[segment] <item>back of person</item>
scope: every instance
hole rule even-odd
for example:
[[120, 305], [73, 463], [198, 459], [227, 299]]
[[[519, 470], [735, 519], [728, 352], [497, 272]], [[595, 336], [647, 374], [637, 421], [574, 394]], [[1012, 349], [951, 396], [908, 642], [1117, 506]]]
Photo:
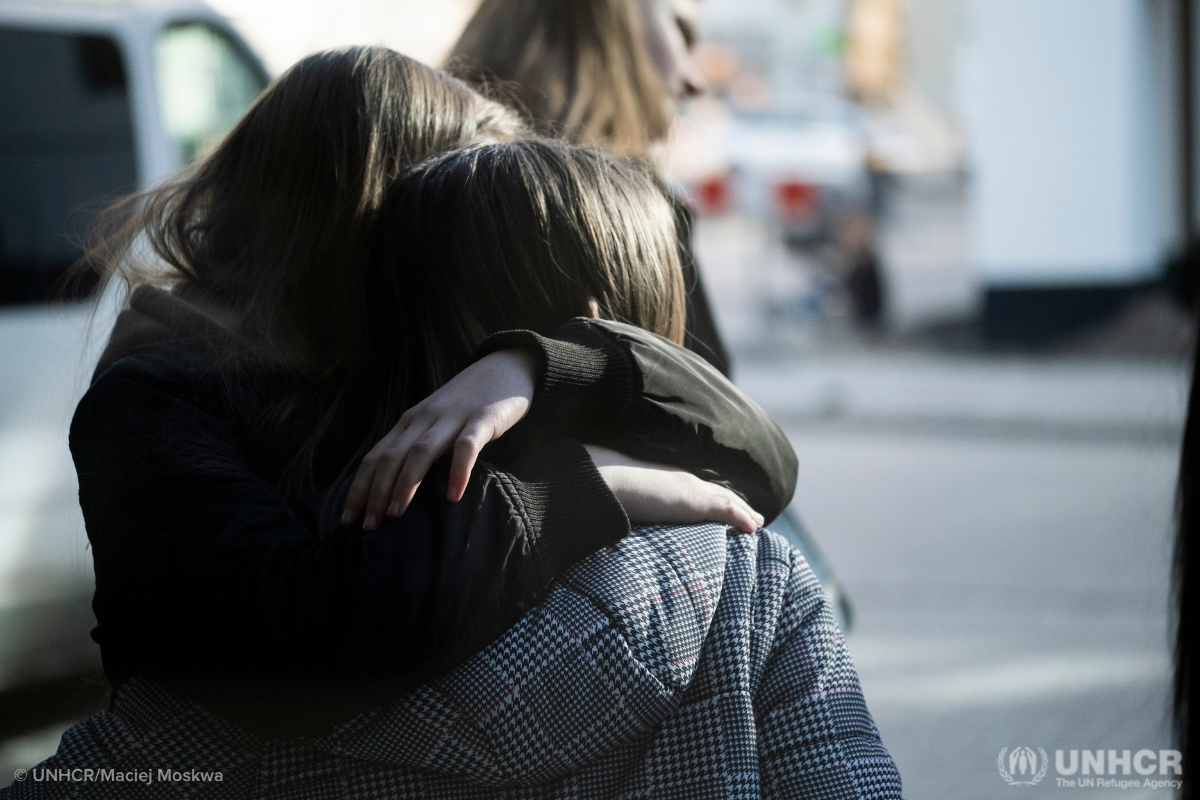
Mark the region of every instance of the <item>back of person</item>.
[[[167, 797], [163, 774], [196, 772], [187, 789], [196, 798], [395, 798], [508, 800], [670, 797], [701, 798], [900, 798], [900, 779], [868, 712], [847, 649], [819, 583], [799, 553], [770, 531], [730, 536], [723, 525], [644, 529], [581, 562], [557, 583], [547, 598], [497, 641], [448, 676], [422, 687], [386, 709], [358, 718], [326, 738], [263, 742], [141, 678], [121, 688], [113, 710], [67, 732], [58, 756], [38, 769], [52, 771], [83, 763], [152, 777], [123, 787], [120, 796], [132, 800]], [[11, 798], [111, 797], [105, 784], [40, 783], [35, 769], [31, 780], [15, 785]]]
[[[802, 556], [773, 532], [729, 536], [723, 525], [644, 530], [581, 563], [521, 625], [400, 713], [417, 729], [417, 718], [438, 720], [414, 741], [406, 757], [445, 758], [417, 742], [454, 741], [451, 777], [421, 778], [430, 796], [451, 796], [472, 786], [522, 787], [515, 797], [900, 797], [900, 778], [871, 719], [827, 599]], [[476, 338], [507, 326], [549, 331], [587, 304], [591, 315], [681, 340], [684, 300], [671, 203], [645, 169], [601, 152], [552, 140], [526, 140], [454, 150], [420, 164], [395, 184], [380, 219], [391, 257], [373, 265], [374, 296], [396, 304], [406, 319], [436, 321], [444, 335], [429, 341], [428, 365], [472, 351]], [[653, 674], [659, 695], [637, 697], [637, 675]], [[495, 746], [473, 764], [472, 730]], [[611, 631], [621, 655], [605, 653]], [[422, 290], [414, 295], [404, 292], [412, 279]], [[405, 303], [413, 295], [421, 298], [419, 309]]]

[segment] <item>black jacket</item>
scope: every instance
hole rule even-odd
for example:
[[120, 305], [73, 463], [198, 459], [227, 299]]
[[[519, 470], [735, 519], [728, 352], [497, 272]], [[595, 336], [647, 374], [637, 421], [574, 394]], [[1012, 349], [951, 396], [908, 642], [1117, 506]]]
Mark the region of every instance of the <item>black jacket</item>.
[[720, 336], [694, 252], [694, 217], [685, 202], [668, 194], [673, 199], [682, 268], [687, 292], [685, 346], [700, 355], [726, 377], [731, 377], [732, 363]]
[[[578, 441], [607, 445], [635, 456], [675, 464], [737, 490], [770, 519], [786, 506], [794, 488], [796, 461], [784, 435], [763, 413], [695, 355], [641, 330], [614, 323], [574, 320], [549, 339], [522, 331], [492, 336], [480, 353], [516, 344], [536, 348], [543, 364], [540, 383], [528, 419], [484, 453], [459, 504], [445, 502], [446, 466], [434, 468], [405, 516], [368, 535], [348, 526], [325, 538], [317, 537], [312, 507], [284, 502], [264, 468], [270, 446], [231, 413], [209, 358], [172, 327], [178, 307], [166, 293], [140, 289], [113, 342], [132, 326], [136, 334], [110, 354], [78, 408], [71, 429], [71, 444], [96, 571], [95, 632], [109, 678], [116, 686], [138, 673], [153, 674], [262, 735], [314, 735], [459, 663], [511, 626], [565, 567], [628, 533], [628, 520]], [[254, 392], [292, 391], [292, 386], [265, 384]], [[146, 318], [166, 332], [147, 337]]]

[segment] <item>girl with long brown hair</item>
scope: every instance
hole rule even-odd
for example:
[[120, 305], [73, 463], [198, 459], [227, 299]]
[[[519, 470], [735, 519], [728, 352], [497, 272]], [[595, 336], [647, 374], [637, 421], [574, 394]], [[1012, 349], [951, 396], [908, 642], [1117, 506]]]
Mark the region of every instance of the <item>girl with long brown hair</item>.
[[[652, 147], [665, 139], [680, 101], [703, 92], [706, 80], [692, 54], [698, 38], [700, 0], [483, 0], [446, 60], [449, 70], [468, 82], [513, 103], [540, 134], [601, 147], [616, 154], [649, 161]], [[691, 212], [679, 201], [675, 208], [688, 303], [686, 345], [729, 376], [731, 363], [715, 322], [693, 253]]]
[[[505, 630], [570, 564], [629, 533], [630, 522], [718, 520], [751, 530], [786, 506], [794, 487], [795, 458], [781, 431], [752, 404], [716, 376], [694, 370], [681, 349], [664, 340], [599, 336], [581, 319], [542, 334], [501, 334], [482, 343], [474, 361], [460, 361], [423, 395], [394, 382], [379, 353], [406, 353], [443, 333], [436, 324], [417, 333], [403, 320], [379, 314], [367, 286], [369, 243], [389, 184], [415, 160], [472, 141], [505, 141], [525, 132], [511, 114], [455, 80], [384, 48], [352, 48], [306, 57], [273, 84], [211, 155], [161, 188], [126, 201], [107, 217], [92, 257], [105, 276], [126, 279], [133, 290], [71, 427], [71, 444], [96, 572], [96, 638], [120, 709], [121, 687], [136, 677], [151, 678], [262, 738], [318, 735], [455, 664]], [[663, 395], [652, 381], [675, 364], [669, 412], [684, 420], [719, 387], [740, 402], [724, 410], [725, 436], [682, 423], [666, 441], [645, 421], [662, 412]], [[525, 416], [555, 434], [511, 459], [475, 457]], [[660, 469], [605, 453], [599, 467], [581, 443], [637, 454], [639, 441], [661, 461], [690, 471]], [[724, 454], [693, 470], [699, 450]], [[437, 459], [453, 446], [450, 465]]]

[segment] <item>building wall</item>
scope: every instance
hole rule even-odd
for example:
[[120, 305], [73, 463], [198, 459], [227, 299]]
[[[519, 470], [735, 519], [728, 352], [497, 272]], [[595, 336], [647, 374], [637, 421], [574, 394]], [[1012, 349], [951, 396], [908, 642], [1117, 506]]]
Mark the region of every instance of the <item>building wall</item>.
[[1174, 134], [1171, 7], [1168, 0], [972, 0], [968, 7], [962, 90], [971, 151], [971, 254], [985, 288], [1128, 284], [1152, 278], [1179, 241], [1177, 162]]

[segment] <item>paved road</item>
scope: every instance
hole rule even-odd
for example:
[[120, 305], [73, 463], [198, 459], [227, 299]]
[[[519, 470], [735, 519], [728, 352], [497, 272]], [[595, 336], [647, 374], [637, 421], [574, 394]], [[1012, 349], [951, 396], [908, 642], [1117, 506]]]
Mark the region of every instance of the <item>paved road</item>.
[[[1054, 771], [1037, 787], [1008, 787], [994, 765], [1001, 747], [1134, 750], [1166, 746], [1165, 691], [1168, 668], [1166, 594], [1172, 489], [1186, 387], [1185, 371], [1169, 364], [1026, 360], [859, 352], [815, 359], [738, 364], [740, 383], [782, 420], [799, 454], [801, 467], [796, 507], [823, 546], [855, 602], [858, 622], [849, 640], [872, 711], [900, 766], [909, 798], [1008, 798], [1018, 794], [1167, 799], [1164, 791], [1068, 790], [1053, 786]], [[34, 535], [51, 514], [71, 514], [72, 483], [62, 437], [73, 393], [79, 391], [78, 352], [86, 317], [77, 310], [58, 316], [13, 311], [0, 317], [0, 476], [29, 490], [0, 493], [0, 610], [17, 600], [14, 564], [38, 562], [87, 588], [82, 532], [63, 524], [60, 539]], [[0, 765], [37, 763], [57, 743], [58, 728], [0, 746]]]
[[1036, 787], [1010, 787], [1000, 778], [995, 761], [1001, 748], [1092, 749], [1166, 748], [1167, 594], [1170, 512], [1186, 381], [1182, 369], [1166, 365], [861, 357], [828, 361], [741, 365], [741, 383], [784, 421], [802, 465], [795, 506], [823, 546], [857, 606], [857, 624], [849, 640], [869, 704], [901, 771], [909, 798], [1007, 798], [1016, 794], [1167, 799], [1167, 790], [1058, 789], [1054, 768]]

